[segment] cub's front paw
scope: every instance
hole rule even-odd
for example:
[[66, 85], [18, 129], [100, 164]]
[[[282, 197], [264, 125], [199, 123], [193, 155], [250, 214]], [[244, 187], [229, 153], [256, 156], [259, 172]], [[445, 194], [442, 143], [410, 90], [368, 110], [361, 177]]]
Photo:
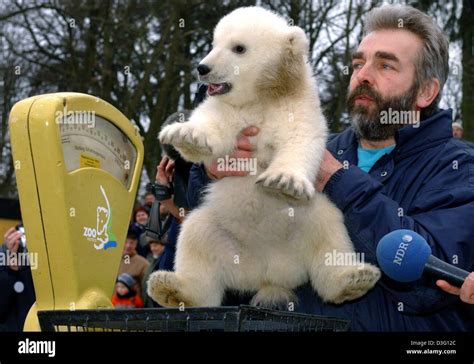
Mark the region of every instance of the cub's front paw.
[[193, 156], [200, 155], [207, 156], [213, 154], [213, 149], [209, 138], [204, 131], [199, 129], [195, 125], [187, 123], [175, 123], [164, 128], [159, 135], [159, 139], [162, 144], [171, 144], [182, 153], [185, 158], [187, 154]]
[[334, 278], [333, 285], [334, 283], [334, 289], [332, 297], [327, 297], [326, 300], [337, 304], [356, 299], [366, 294], [370, 290], [372, 289], [381, 276], [380, 270], [376, 266], [366, 263], [364, 265], [358, 266], [354, 266], [353, 268], [345, 270], [345, 272], [339, 276]]
[[258, 177], [256, 183], [261, 185], [262, 187], [279, 191], [285, 195], [298, 199], [302, 199], [304, 198], [308, 200], [312, 198], [315, 193], [315, 189], [310, 180], [303, 176], [290, 171], [277, 170], [273, 170], [269, 168]]
[[158, 271], [150, 275], [147, 286], [147, 294], [154, 300], [162, 306], [166, 307], [193, 306], [192, 302], [182, 293], [182, 286], [178, 278], [174, 272], [162, 271]]

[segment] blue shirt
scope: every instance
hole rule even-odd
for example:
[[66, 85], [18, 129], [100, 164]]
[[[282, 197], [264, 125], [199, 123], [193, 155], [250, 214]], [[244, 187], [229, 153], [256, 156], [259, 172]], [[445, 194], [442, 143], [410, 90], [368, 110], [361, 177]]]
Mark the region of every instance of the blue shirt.
[[363, 148], [359, 145], [357, 149], [358, 167], [365, 172], [368, 173], [372, 167], [383, 155], [388, 154], [395, 148], [395, 145], [391, 145], [391, 146], [379, 149], [367, 149]]

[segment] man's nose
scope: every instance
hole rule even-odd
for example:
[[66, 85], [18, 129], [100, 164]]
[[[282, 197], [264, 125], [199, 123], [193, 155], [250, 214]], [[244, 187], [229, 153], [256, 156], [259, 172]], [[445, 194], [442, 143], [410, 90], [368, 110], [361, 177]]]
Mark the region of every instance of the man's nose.
[[204, 64], [199, 64], [197, 68], [199, 75], [203, 76], [207, 74], [211, 71], [210, 67]]
[[374, 81], [373, 74], [370, 65], [366, 62], [358, 71], [356, 77], [356, 79], [360, 85], [364, 83], [368, 84], [373, 85]]

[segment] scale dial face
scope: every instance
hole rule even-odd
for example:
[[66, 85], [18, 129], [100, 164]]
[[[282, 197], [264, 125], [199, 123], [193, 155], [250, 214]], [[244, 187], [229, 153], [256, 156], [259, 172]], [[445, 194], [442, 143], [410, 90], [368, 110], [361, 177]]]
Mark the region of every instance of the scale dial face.
[[74, 116], [74, 122], [70, 122], [66, 115], [60, 124], [60, 131], [61, 141], [66, 170], [70, 172], [87, 167], [97, 168], [109, 173], [118, 179], [126, 188], [130, 187], [132, 177], [136, 161], [137, 153], [136, 149], [127, 136], [112, 123], [105, 119], [90, 112], [77, 112]]

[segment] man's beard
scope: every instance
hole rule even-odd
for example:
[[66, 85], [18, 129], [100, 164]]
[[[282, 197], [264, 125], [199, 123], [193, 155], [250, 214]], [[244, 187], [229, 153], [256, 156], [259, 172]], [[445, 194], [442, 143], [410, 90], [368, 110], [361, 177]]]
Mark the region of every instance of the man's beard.
[[[413, 110], [419, 87], [415, 81], [413, 85], [406, 93], [385, 99], [383, 99], [381, 95], [366, 84], [362, 84], [353, 89], [348, 95], [347, 100], [348, 109], [351, 123], [358, 138], [373, 141], [381, 141], [394, 137], [397, 131], [407, 125], [399, 124], [381, 123], [381, 117], [382, 113], [408, 111]], [[365, 95], [371, 98], [373, 104], [368, 106], [355, 104], [356, 96]]]

